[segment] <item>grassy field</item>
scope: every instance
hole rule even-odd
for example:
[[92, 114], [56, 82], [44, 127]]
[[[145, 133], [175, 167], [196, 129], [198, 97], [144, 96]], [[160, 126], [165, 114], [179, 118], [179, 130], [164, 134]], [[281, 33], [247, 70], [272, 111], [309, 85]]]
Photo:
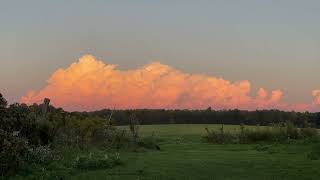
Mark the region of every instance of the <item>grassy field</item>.
[[[259, 179], [286, 179], [291, 180], [295, 179], [299, 180], [304, 179], [320, 179], [320, 160], [310, 160], [307, 155], [315, 144], [299, 142], [284, 144], [267, 144], [243, 145], [239, 144], [221, 145], [209, 144], [202, 141], [200, 136], [205, 133], [204, 128], [207, 127], [210, 129], [222, 127], [217, 125], [146, 125], [140, 127], [140, 132], [142, 136], [151, 136], [152, 134], [161, 140], [160, 143], [161, 151], [156, 151], [148, 150], [136, 152], [120, 151], [120, 156], [125, 164], [111, 169], [88, 171], [83, 171], [71, 169], [59, 168], [60, 165], [56, 165], [55, 170], [51, 172], [50, 177], [55, 177], [51, 174], [63, 174], [68, 179], [81, 179], [85, 180], [104, 179], [124, 180], [159, 179], [167, 180], [174, 179], [214, 179], [250, 179], [254, 180]], [[69, 167], [78, 154], [89, 153], [77, 150], [64, 154], [65, 158], [63, 161], [65, 167]], [[48, 179], [42, 172], [36, 172], [33, 176], [21, 177], [16, 177], [12, 179]], [[225, 126], [225, 130], [234, 131], [239, 129], [239, 126]], [[90, 152], [97, 153], [105, 153], [97, 150], [90, 149]], [[129, 128], [123, 126], [119, 128]]]

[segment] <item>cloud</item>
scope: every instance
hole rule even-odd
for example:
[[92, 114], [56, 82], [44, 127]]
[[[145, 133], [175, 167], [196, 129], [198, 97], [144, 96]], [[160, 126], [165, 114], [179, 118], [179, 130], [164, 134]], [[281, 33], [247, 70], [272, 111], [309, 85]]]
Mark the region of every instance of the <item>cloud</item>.
[[272, 90], [271, 101], [276, 102], [280, 101], [281, 97], [282, 99], [283, 93], [281, 90], [274, 90], [273, 92]]
[[312, 94], [314, 97], [314, 101], [312, 102], [316, 105], [320, 105], [320, 90], [314, 90]]
[[[177, 108], [182, 109], [187, 108], [194, 109], [211, 107], [217, 109], [231, 109], [235, 108], [252, 110], [259, 109], [270, 109], [277, 108], [285, 110], [306, 110], [311, 109], [311, 105], [305, 104], [290, 104], [280, 101], [284, 93], [280, 90], [274, 90], [269, 94], [266, 89], [260, 88], [255, 97], [250, 96], [251, 88], [250, 82], [246, 80], [233, 82], [220, 78], [199, 74], [192, 74], [184, 73], [176, 69], [158, 62], [154, 62], [146, 65], [139, 68], [125, 71], [119, 70], [116, 65], [106, 64], [90, 55], [86, 55], [80, 58], [78, 62], [72, 64], [67, 68], [62, 68], [53, 73], [47, 82], [47, 86], [39, 91], [31, 91], [21, 98], [21, 102], [29, 104], [41, 102], [44, 97], [50, 98], [55, 106], [62, 107], [69, 111], [80, 110], [96, 110], [104, 108], [117, 108], [121, 109], [130, 108]], [[313, 94], [315, 98], [313, 105], [320, 104], [320, 91], [314, 91]]]
[[257, 93], [257, 98], [263, 100], [265, 100], [267, 98], [268, 94], [268, 93], [265, 89], [261, 88], [260, 88]]

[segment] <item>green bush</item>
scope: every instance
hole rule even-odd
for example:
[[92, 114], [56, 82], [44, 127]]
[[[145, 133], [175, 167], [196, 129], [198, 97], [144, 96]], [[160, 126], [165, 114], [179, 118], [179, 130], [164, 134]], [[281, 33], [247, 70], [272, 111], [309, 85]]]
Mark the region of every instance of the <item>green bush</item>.
[[2, 176], [16, 173], [18, 171], [25, 165], [25, 158], [28, 152], [28, 143], [26, 139], [16, 136], [15, 136], [0, 129], [0, 175]]
[[158, 145], [158, 141], [154, 135], [153, 136], [142, 138], [139, 140], [138, 145], [141, 147], [148, 149], [160, 150], [160, 146]]
[[67, 145], [68, 146], [76, 146], [82, 148], [93, 145], [101, 147], [114, 148], [118, 149], [126, 145], [127, 145], [133, 141], [129, 134], [125, 130], [120, 130], [113, 126], [108, 124], [106, 119], [95, 117], [87, 117], [83, 119], [71, 116], [66, 117], [66, 123], [64, 128], [60, 128], [54, 140], [54, 145], [63, 146]]
[[231, 143], [235, 143], [239, 142], [239, 137], [235, 135], [230, 133], [231, 132], [225, 132], [223, 127], [223, 125], [219, 131], [210, 130], [207, 128], [205, 128], [207, 135], [203, 137], [207, 142], [219, 144]]
[[291, 122], [287, 122], [285, 125], [287, 138], [290, 139], [299, 139], [300, 137], [299, 129], [295, 127], [293, 123]]
[[92, 137], [92, 143], [96, 144], [94, 145], [99, 145], [106, 148], [116, 149], [127, 148], [133, 145], [134, 145], [133, 139], [132, 138], [129, 133], [125, 130], [121, 130], [114, 127], [108, 127], [110, 128], [105, 128], [95, 132]]
[[266, 130], [246, 130], [244, 136], [242, 134], [240, 141], [242, 143], [249, 143], [262, 141], [266, 141], [271, 140], [272, 136], [270, 132]]
[[300, 128], [300, 133], [303, 138], [311, 138], [309, 139], [317, 138], [319, 135], [318, 129], [312, 128], [302, 128], [301, 130]]
[[111, 168], [115, 166], [120, 165], [122, 164], [119, 153], [114, 153], [116, 154], [106, 154], [102, 156], [103, 155], [96, 155], [90, 154], [87, 156], [76, 157], [75, 166], [77, 169], [86, 170], [93, 170], [106, 169]]
[[39, 147], [29, 148], [28, 153], [27, 159], [29, 163], [30, 162], [31, 162], [39, 164], [49, 164], [54, 161], [58, 159], [59, 158], [53, 150], [48, 146], [37, 146]]
[[153, 137], [149, 138], [141, 138], [137, 135], [138, 131], [137, 125], [133, 126], [135, 130], [133, 134], [131, 129], [131, 131], [124, 130], [117, 128], [105, 119], [90, 116], [82, 118], [78, 118], [74, 116], [67, 116], [66, 118], [65, 127], [60, 128], [54, 140], [54, 146], [74, 146], [78, 147], [82, 149], [93, 145], [94, 146], [99, 148], [114, 149], [134, 149], [138, 147], [141, 147], [149, 149], [160, 149]]

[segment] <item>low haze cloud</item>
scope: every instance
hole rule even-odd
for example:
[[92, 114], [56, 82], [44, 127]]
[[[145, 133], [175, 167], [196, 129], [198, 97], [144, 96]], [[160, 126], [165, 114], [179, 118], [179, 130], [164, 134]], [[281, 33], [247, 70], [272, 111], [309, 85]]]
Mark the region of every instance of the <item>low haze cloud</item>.
[[21, 98], [21, 102], [29, 104], [41, 102], [44, 97], [50, 98], [55, 106], [62, 107], [69, 111], [96, 110], [106, 108], [116, 108], [120, 109], [131, 108], [162, 108], [195, 109], [211, 107], [215, 109], [234, 109], [234, 108], [251, 110], [260, 109], [270, 109], [295, 110], [302, 111], [309, 110], [314, 111], [320, 104], [320, 90], [313, 91], [314, 101], [309, 104], [300, 103], [294, 104], [290, 104], [282, 101], [283, 92], [280, 90], [274, 90], [269, 92], [263, 88], [259, 89], [256, 96], [250, 96], [251, 86], [250, 82], [246, 80], [233, 82], [220, 78], [199, 74], [190, 74], [182, 72], [167, 65], [156, 62], [151, 63], [139, 68], [125, 71], [117, 69], [116, 65], [106, 64], [90, 55], [87, 55], [80, 58], [78, 62], [72, 64], [67, 68], [58, 70], [52, 74], [47, 83], [46, 87], [38, 91], [31, 91]]

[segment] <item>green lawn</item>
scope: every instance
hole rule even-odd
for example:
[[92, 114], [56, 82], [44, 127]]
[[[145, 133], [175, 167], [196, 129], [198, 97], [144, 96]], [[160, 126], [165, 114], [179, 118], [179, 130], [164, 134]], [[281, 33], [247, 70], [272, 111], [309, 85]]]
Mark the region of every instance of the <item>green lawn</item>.
[[[217, 125], [146, 125], [140, 127], [140, 131], [143, 136], [149, 136], [153, 134], [157, 137], [162, 140], [160, 144], [161, 151], [128, 152], [124, 151], [120, 152], [121, 159], [124, 161], [124, 165], [109, 169], [93, 171], [63, 170], [53, 173], [64, 174], [69, 179], [91, 180], [98, 179], [131, 180], [139, 179], [161, 179], [165, 180], [176, 179], [194, 179], [198, 180], [203, 179], [241, 179], [246, 180], [250, 179], [254, 180], [259, 179], [286, 179], [291, 180], [295, 179], [299, 180], [304, 179], [320, 179], [320, 160], [309, 160], [307, 156], [313, 144], [295, 143], [288, 144], [256, 145], [220, 145], [208, 144], [201, 141], [201, 135], [205, 132], [203, 127], [214, 128], [222, 127]], [[72, 152], [65, 155], [65, 164], [69, 163], [81, 152]], [[240, 126], [225, 126], [225, 130], [236, 130]], [[32, 178], [40, 179], [38, 174]], [[92, 150], [95, 154], [100, 152]], [[123, 129], [128, 127], [119, 127]]]

